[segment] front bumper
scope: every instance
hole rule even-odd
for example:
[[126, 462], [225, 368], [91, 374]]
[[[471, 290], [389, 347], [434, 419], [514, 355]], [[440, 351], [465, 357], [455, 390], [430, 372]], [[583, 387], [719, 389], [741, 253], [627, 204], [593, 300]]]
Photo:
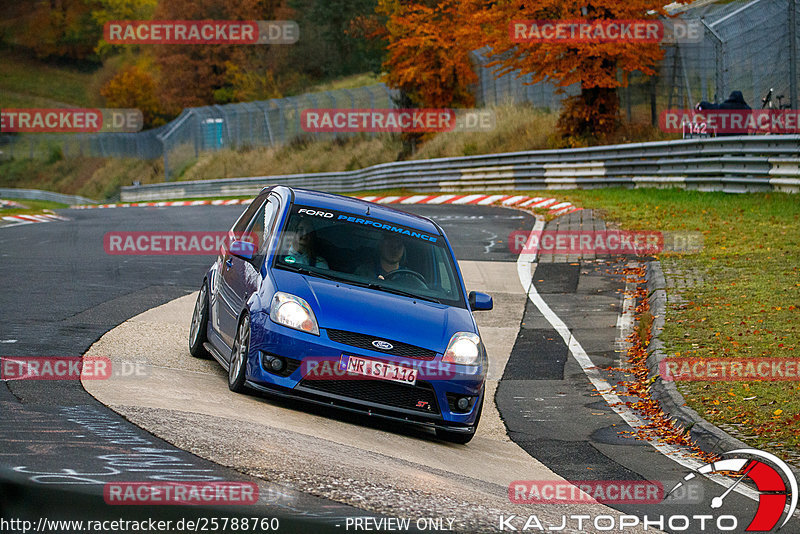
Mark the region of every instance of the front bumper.
[[[285, 396], [297, 397], [307, 401], [394, 420], [427, 424], [452, 431], [472, 432], [482, 399], [485, 377], [485, 366], [465, 366], [441, 363], [442, 354], [437, 354], [432, 361], [417, 361], [336, 342], [329, 338], [326, 330], [321, 329], [318, 336], [294, 330], [272, 322], [266, 313], [256, 313], [251, 318], [251, 339], [247, 370], [248, 385], [255, 389]], [[323, 376], [309, 372], [322, 361], [334, 369], [344, 356], [354, 356], [406, 366], [412, 365], [419, 370], [416, 385], [403, 384], [382, 379], [352, 378], [343, 375]], [[287, 364], [282, 372], [272, 372], [268, 362], [273, 357], [282, 358]], [[457, 400], [462, 397], [469, 398], [468, 409], [458, 409]]]

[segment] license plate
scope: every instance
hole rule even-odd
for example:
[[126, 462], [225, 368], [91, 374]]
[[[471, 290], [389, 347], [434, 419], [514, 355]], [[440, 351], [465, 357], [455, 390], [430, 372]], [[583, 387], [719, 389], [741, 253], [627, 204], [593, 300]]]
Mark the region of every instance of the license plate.
[[376, 378], [398, 382], [410, 385], [415, 385], [417, 377], [417, 370], [388, 362], [378, 361], [351, 355], [347, 357], [347, 363], [346, 370], [350, 373], [372, 378]]

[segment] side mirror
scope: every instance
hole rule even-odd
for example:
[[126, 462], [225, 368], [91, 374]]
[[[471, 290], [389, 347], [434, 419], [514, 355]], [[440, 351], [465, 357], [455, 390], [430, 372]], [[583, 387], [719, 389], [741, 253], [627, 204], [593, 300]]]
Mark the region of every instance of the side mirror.
[[473, 311], [488, 310], [493, 310], [493, 300], [491, 296], [485, 293], [473, 291], [471, 291], [468, 296], [468, 299], [470, 307]]
[[230, 253], [235, 256], [246, 260], [250, 260], [253, 258], [255, 251], [255, 245], [251, 242], [239, 240], [234, 240], [231, 244], [229, 250]]

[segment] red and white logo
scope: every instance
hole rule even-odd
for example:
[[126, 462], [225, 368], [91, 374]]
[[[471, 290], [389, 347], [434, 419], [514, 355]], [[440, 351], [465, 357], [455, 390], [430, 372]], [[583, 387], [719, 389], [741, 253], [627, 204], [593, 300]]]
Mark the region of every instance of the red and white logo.
[[747, 477], [755, 485], [759, 494], [758, 505], [755, 515], [745, 531], [750, 532], [765, 532], [772, 531], [783, 517], [779, 529], [786, 524], [797, 509], [798, 497], [798, 483], [791, 469], [779, 458], [769, 453], [754, 449], [736, 449], [725, 454], [730, 457], [703, 466], [688, 475], [671, 489], [667, 497], [699, 474], [707, 475], [719, 472], [734, 472], [738, 474], [738, 478], [720, 495], [713, 498], [710, 503], [711, 508], [717, 510], [724, 506], [726, 497]]

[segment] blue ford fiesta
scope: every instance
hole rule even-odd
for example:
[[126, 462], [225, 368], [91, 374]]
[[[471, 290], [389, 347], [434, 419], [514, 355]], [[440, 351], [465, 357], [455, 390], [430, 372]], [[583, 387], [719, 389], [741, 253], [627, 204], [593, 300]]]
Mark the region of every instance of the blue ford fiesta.
[[442, 229], [434, 221], [361, 200], [307, 190], [278, 186], [264, 189], [237, 220], [229, 234], [229, 241], [205, 276], [193, 314], [190, 332], [190, 353], [196, 357], [213, 356], [228, 372], [229, 389], [239, 393], [249, 388], [385, 418], [433, 427], [440, 439], [464, 444], [473, 437], [480, 419], [488, 361], [472, 311], [492, 309], [492, 298], [483, 293], [467, 293], [451, 247]]

